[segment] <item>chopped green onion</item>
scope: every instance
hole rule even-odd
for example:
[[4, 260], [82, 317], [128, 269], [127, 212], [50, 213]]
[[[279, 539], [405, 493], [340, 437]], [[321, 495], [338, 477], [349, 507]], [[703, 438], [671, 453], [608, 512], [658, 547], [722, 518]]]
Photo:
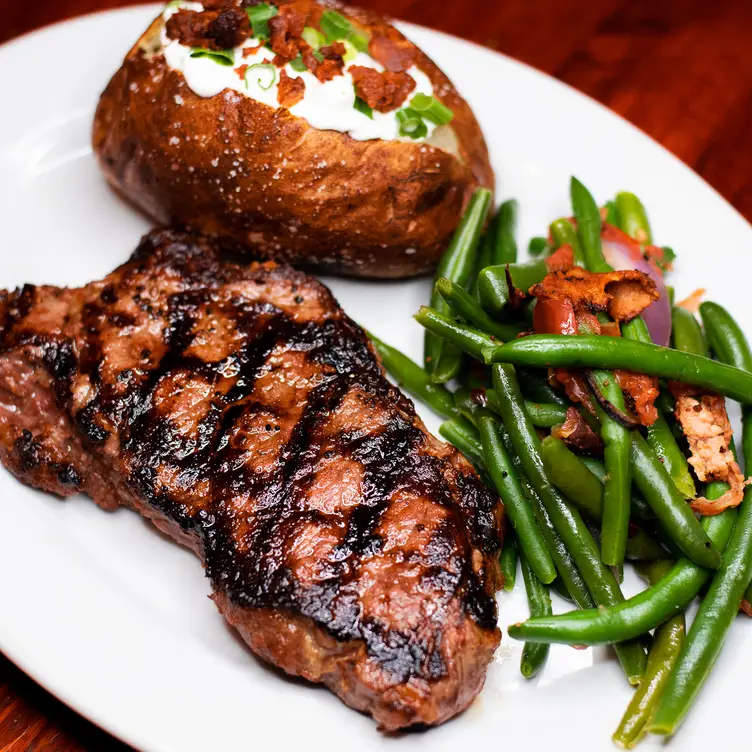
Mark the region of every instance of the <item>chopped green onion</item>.
[[322, 53], [318, 51], [314, 51], [313, 55], [316, 60], [321, 63], [325, 62], [324, 61], [324, 57]]
[[262, 90], [268, 90], [273, 86], [277, 79], [276, 67], [270, 63], [257, 63], [246, 68], [245, 77], [246, 89], [250, 85], [249, 77], [255, 76], [255, 82]]
[[368, 53], [369, 49], [369, 37], [363, 34], [354, 31], [349, 35], [348, 40], [358, 52]]
[[234, 65], [234, 52], [232, 49], [222, 50], [211, 50], [203, 48], [193, 48], [189, 57], [196, 58], [206, 57], [221, 65], [226, 66]]
[[302, 55], [299, 53], [294, 59], [290, 61], [290, 65], [293, 70], [299, 72], [303, 72], [307, 70], [306, 66], [302, 58]]
[[171, 0], [166, 4], [165, 9], [175, 7], [177, 7], [183, 4], [184, 0]]
[[338, 12], [331, 10], [326, 10], [321, 14], [320, 25], [321, 29], [329, 42], [348, 38], [353, 31], [351, 23], [343, 16]]
[[316, 50], [325, 45], [326, 39], [323, 33], [313, 27], [307, 26], [302, 30], [302, 39], [308, 44], [315, 50]]
[[343, 56], [343, 62], [349, 62], [355, 59], [358, 55], [358, 51], [352, 43], [347, 40], [345, 40], [342, 42], [345, 47], [346, 52]]
[[270, 35], [268, 21], [278, 13], [278, 7], [266, 3], [260, 3], [257, 5], [245, 8], [252, 27], [253, 36], [263, 40], [269, 39]]
[[362, 99], [358, 96], [356, 96], [354, 102], [354, 109], [355, 109], [368, 117], [368, 118], [373, 119], [373, 112], [371, 107]]
[[421, 93], [417, 93], [412, 99], [409, 106], [424, 118], [438, 125], [448, 124], [453, 118], [453, 111], [440, 102], [434, 97]]
[[427, 133], [427, 127], [423, 121], [420, 114], [414, 110], [408, 107], [397, 111], [396, 116], [399, 123], [399, 134], [414, 139], [418, 139], [426, 137]]

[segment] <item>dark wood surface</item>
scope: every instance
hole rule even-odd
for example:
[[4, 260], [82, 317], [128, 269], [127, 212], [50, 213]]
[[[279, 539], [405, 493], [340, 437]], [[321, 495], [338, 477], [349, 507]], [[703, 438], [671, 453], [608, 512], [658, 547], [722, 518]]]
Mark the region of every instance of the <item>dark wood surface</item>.
[[[748, 218], [752, 219], [752, 25], [752, 0], [505, 0], [362, 0], [361, 4], [393, 16], [446, 31], [486, 45], [531, 64], [589, 94], [633, 122], [691, 166]], [[128, 750], [62, 705], [0, 656], [0, 752], [43, 750], [54, 752]], [[73, 16], [128, 4], [128, 0], [0, 0], [0, 42]]]

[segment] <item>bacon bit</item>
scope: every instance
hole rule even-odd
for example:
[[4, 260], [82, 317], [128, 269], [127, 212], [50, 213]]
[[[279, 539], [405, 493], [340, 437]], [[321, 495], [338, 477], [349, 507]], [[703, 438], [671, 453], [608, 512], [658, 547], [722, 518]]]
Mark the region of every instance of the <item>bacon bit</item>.
[[738, 506], [742, 500], [744, 488], [750, 481], [745, 479], [729, 448], [732, 437], [732, 430], [723, 397], [686, 384], [669, 382], [670, 389], [676, 399], [675, 414], [688, 440], [691, 454], [688, 460], [699, 480], [705, 482], [712, 480], [724, 481], [730, 486], [729, 490], [714, 502], [700, 496], [691, 502], [692, 509], [702, 515], [708, 516], [718, 514], [727, 508]]
[[628, 321], [640, 314], [644, 309], [660, 297], [654, 282], [647, 274], [634, 270], [626, 270], [595, 274], [585, 271], [577, 266], [566, 272], [553, 272], [546, 276], [542, 282], [531, 288], [530, 294], [538, 298], [552, 298], [570, 300], [576, 310], [605, 311], [616, 321]]
[[289, 60], [296, 57], [300, 48], [301, 36], [305, 25], [307, 13], [293, 3], [280, 6], [277, 14], [268, 21], [270, 33], [270, 45], [273, 52], [278, 55]]
[[182, 9], [168, 19], [165, 25], [167, 36], [172, 39], [176, 39], [186, 46], [197, 47], [218, 51], [239, 46], [248, 39], [251, 34], [250, 22], [246, 13], [238, 7], [228, 6], [218, 10], [207, 10], [200, 12]]
[[567, 409], [565, 422], [553, 428], [551, 432], [553, 436], [562, 440], [566, 445], [579, 451], [601, 454], [603, 450], [603, 443], [600, 436], [595, 433], [584, 419], [580, 412], [575, 407], [571, 406]]
[[676, 303], [675, 305], [684, 309], [693, 314], [697, 313], [701, 304], [706, 291], [704, 288], [698, 288], [686, 298]]
[[416, 49], [409, 41], [401, 36], [387, 36], [382, 33], [371, 37], [369, 44], [369, 54], [389, 72], [405, 72], [415, 63], [416, 55]]
[[317, 79], [323, 83], [328, 81], [343, 73], [344, 65], [344, 60], [339, 56], [326, 59], [322, 61], [318, 60], [312, 48], [306, 45], [302, 50], [302, 55], [303, 61], [307, 68]]
[[570, 245], [566, 244], [560, 247], [549, 256], [545, 261], [548, 272], [561, 271], [567, 271], [574, 266], [573, 251]]
[[595, 408], [592, 400], [592, 396], [584, 379], [579, 372], [572, 372], [562, 368], [554, 370], [553, 375], [556, 380], [563, 386], [566, 394], [572, 402], [579, 403], [583, 405], [591, 414], [595, 414]]
[[740, 610], [746, 614], [747, 616], [752, 617], [752, 605], [745, 599], [743, 599], [740, 606]]
[[305, 83], [303, 79], [299, 77], [290, 77], [284, 69], [280, 71], [280, 78], [278, 87], [277, 100], [282, 107], [290, 108], [302, 100], [305, 92]]
[[368, 104], [368, 106], [380, 112], [388, 112], [400, 107], [416, 86], [414, 79], [404, 72], [381, 72], [365, 66], [351, 66], [349, 71], [353, 78], [355, 93]]
[[335, 41], [331, 44], [326, 46], [322, 46], [319, 51], [322, 56], [327, 60], [337, 60], [343, 58], [347, 51], [343, 43]]
[[255, 55], [257, 52], [263, 48], [263, 44], [258, 44], [260, 45], [244, 47], [242, 50], [242, 53], [244, 57]]
[[234, 69], [234, 70], [241, 80], [244, 81], [246, 72], [249, 66], [248, 64], [242, 64]]
[[651, 426], [658, 418], [658, 411], [654, 404], [660, 392], [658, 378], [644, 374], [621, 370], [615, 370], [614, 375], [622, 390], [639, 418], [642, 425]]

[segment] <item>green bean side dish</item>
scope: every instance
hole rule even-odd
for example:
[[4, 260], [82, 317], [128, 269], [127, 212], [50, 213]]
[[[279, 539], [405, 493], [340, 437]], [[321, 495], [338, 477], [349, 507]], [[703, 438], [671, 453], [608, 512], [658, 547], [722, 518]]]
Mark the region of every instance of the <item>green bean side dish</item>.
[[[524, 585], [531, 619], [508, 627], [510, 637], [524, 641], [520, 670], [528, 678], [543, 670], [551, 644], [612, 646], [635, 693], [612, 738], [617, 747], [632, 748], [647, 734], [673, 735], [689, 712], [722, 649], [724, 639], [743, 602], [752, 596], [752, 486], [724, 482], [732, 478], [700, 472], [693, 450], [692, 424], [678, 405], [687, 393], [701, 411], [707, 399], [729, 398], [743, 405], [741, 460], [752, 470], [752, 350], [730, 313], [715, 302], [701, 303], [698, 317], [685, 307], [675, 306], [661, 280], [674, 258], [673, 250], [655, 248], [644, 204], [632, 193], [620, 193], [601, 208], [581, 181], [571, 178], [572, 217], [553, 220], [546, 235], [529, 240], [530, 262], [517, 262], [516, 200], [508, 200], [494, 213], [488, 191], [477, 190], [439, 266], [429, 307], [422, 307], [414, 317], [426, 329], [424, 367], [370, 335], [383, 366], [404, 389], [445, 419], [439, 433], [462, 452], [505, 503], [507, 528], [500, 563], [505, 592]], [[664, 302], [662, 321], [654, 311], [614, 320], [602, 309], [594, 326], [592, 309], [564, 334], [534, 333], [539, 300], [529, 290], [549, 275], [548, 258], [567, 250], [577, 277], [634, 268], [617, 260], [612, 247], [615, 232], [639, 272], [648, 272]], [[619, 376], [625, 372], [652, 378], [654, 414], [647, 420]], [[626, 600], [620, 589], [624, 560], [633, 563], [649, 587]], [[586, 395], [564, 389], [554, 369], [565, 369], [586, 385]], [[729, 426], [722, 400], [710, 416], [727, 439]], [[733, 436], [720, 450], [728, 473], [736, 466]], [[576, 609], [553, 615], [551, 589]], [[653, 331], [671, 332], [671, 346], [652, 343]], [[685, 611], [699, 597], [698, 613], [688, 626]]]

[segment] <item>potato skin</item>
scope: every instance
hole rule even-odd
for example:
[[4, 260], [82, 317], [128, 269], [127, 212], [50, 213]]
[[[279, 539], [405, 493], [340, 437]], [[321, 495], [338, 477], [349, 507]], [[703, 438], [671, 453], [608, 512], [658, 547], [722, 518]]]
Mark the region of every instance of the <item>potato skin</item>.
[[[113, 187], [157, 222], [185, 227], [217, 238], [230, 250], [313, 268], [326, 273], [375, 278], [409, 277], [432, 271], [474, 187], [494, 185], [485, 142], [474, 115], [447, 78], [426, 55], [418, 51], [416, 65], [431, 79], [437, 97], [454, 111], [454, 129], [464, 164], [446, 151], [424, 144], [375, 140], [358, 142], [345, 133], [314, 129], [305, 120], [227, 89], [211, 99], [194, 95], [181, 74], [168, 68], [162, 55], [148, 57], [142, 49], [150, 35], [159, 34], [160, 17], [133, 47], [101, 96], [94, 120], [93, 147], [103, 172]], [[372, 13], [327, 0], [317, 4], [335, 8], [367, 30], [404, 38], [385, 21]]]

